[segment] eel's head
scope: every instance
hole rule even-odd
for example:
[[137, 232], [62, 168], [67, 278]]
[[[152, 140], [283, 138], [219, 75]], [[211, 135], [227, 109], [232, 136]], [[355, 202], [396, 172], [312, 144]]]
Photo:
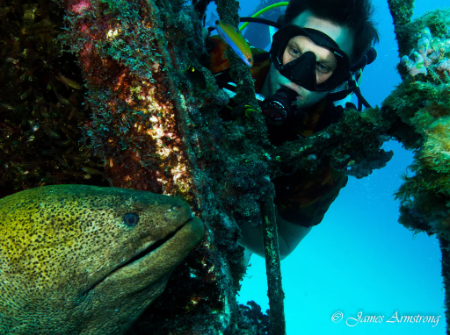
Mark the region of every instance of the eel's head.
[[162, 293], [171, 272], [188, 254], [203, 236], [204, 230], [201, 220], [193, 215], [191, 210], [187, 203], [178, 198], [146, 192], [118, 189], [111, 189], [117, 194], [91, 198], [98, 199], [101, 205], [88, 211], [86, 217], [94, 217], [94, 230], [90, 231], [93, 227], [89, 220], [84, 221], [86, 231], [81, 242], [86, 246], [87, 251], [81, 264], [86, 264], [83, 272], [88, 275], [89, 280], [83, 285], [86, 302], [93, 297], [109, 300], [113, 305], [119, 304], [121, 308], [128, 303], [134, 305], [133, 299], [137, 298], [147, 305]]
[[[95, 333], [107, 330], [111, 334], [118, 333], [127, 328], [164, 289], [170, 274], [202, 238], [204, 231], [202, 221], [193, 215], [188, 204], [178, 198], [135, 190], [77, 185], [56, 185], [21, 192], [0, 201], [3, 220], [10, 228], [3, 226], [4, 234], [0, 240], [0, 257], [9, 260], [1, 266], [9, 273], [14, 273], [16, 285], [33, 286], [37, 289], [27, 296], [36, 301], [45, 301], [46, 315], [52, 315], [51, 324], [56, 325], [60, 319], [67, 325], [74, 319], [79, 332]], [[56, 309], [51, 312], [52, 303]]]

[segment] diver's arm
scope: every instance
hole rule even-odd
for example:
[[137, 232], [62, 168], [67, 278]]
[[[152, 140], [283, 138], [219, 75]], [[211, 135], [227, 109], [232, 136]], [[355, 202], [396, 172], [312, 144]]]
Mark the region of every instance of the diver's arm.
[[[283, 259], [289, 255], [297, 246], [304, 237], [308, 234], [312, 227], [304, 227], [290, 222], [282, 218], [277, 214], [276, 221], [277, 219], [278, 235], [280, 254], [280, 258]], [[249, 223], [243, 223], [240, 228], [242, 237], [238, 242], [252, 252], [264, 257], [264, 248], [262, 228], [262, 225], [253, 226]]]

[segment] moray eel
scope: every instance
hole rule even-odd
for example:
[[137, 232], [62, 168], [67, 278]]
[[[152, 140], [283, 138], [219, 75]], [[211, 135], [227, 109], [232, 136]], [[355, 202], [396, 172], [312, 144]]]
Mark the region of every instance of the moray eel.
[[202, 222], [193, 215], [187, 203], [177, 198], [136, 190], [78, 185], [57, 185], [26, 190], [0, 199], [0, 334], [123, 334], [146, 308], [163, 292], [170, 274], [203, 237], [204, 229]]

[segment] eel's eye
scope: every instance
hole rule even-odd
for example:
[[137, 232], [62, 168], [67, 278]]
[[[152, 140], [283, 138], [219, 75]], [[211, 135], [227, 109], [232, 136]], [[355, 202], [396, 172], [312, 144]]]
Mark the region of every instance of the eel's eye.
[[131, 213], [129, 213], [124, 216], [124, 223], [129, 226], [134, 226], [138, 223], [139, 219], [139, 216], [137, 214]]

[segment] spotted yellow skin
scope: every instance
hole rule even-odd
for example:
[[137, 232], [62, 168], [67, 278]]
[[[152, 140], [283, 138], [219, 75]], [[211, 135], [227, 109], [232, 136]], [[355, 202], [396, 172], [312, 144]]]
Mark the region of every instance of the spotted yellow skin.
[[[203, 223], [197, 218], [192, 216], [189, 206], [178, 198], [127, 189], [97, 187], [81, 185], [54, 185], [28, 190], [0, 199], [0, 334], [123, 334], [146, 308], [162, 293], [172, 270], [182, 261], [203, 236]], [[165, 237], [164, 243], [156, 249], [134, 261], [126, 263], [134, 256]], [[124, 216], [129, 213], [139, 215], [139, 222], [132, 227], [124, 222]]]

